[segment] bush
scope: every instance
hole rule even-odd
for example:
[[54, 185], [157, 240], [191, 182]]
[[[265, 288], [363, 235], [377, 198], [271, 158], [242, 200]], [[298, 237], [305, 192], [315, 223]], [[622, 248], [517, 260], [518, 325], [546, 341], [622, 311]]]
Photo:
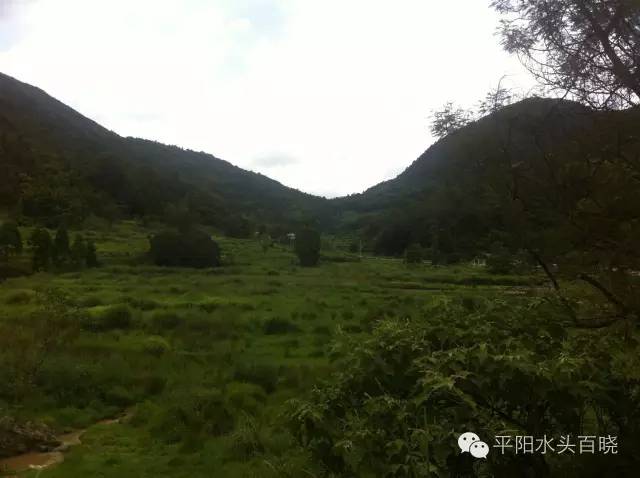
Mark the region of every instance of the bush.
[[[632, 476], [621, 471], [637, 466], [638, 420], [617, 420], [612, 417], [639, 417], [640, 405], [637, 399], [637, 378], [627, 375], [638, 367], [638, 344], [629, 345], [625, 354], [611, 354], [612, 348], [622, 346], [622, 340], [602, 333], [567, 332], [562, 323], [563, 310], [542, 301], [519, 304], [500, 300], [486, 305], [482, 313], [471, 314], [459, 305], [439, 303], [434, 306], [426, 321], [389, 320], [382, 322], [368, 337], [346, 342], [340, 350], [345, 352], [331, 381], [313, 392], [310, 401], [291, 401], [290, 429], [306, 449], [335, 476], [400, 476], [395, 472], [405, 466], [410, 470], [438, 470], [435, 476], [610, 476], [611, 462], [582, 459], [576, 454], [561, 462], [541, 456], [539, 461], [512, 453], [491, 455], [478, 475], [473, 460], [468, 460], [453, 446], [460, 430], [473, 429], [482, 437], [498, 436], [513, 427], [514, 431], [505, 434], [541, 435], [548, 429], [561, 436], [566, 434], [632, 437], [633, 443], [621, 448], [616, 460], [620, 476]], [[597, 415], [597, 422], [583, 419], [591, 414]]]
[[405, 262], [408, 264], [417, 264], [422, 263], [423, 259], [423, 251], [421, 246], [416, 243], [412, 243], [414, 244], [409, 245], [405, 251]]
[[232, 382], [227, 386], [226, 397], [229, 404], [236, 412], [241, 412], [240, 411], [254, 414], [259, 411], [266, 401], [266, 394], [263, 388], [257, 384], [236, 382]]
[[156, 419], [152, 431], [161, 436], [169, 443], [183, 442], [186, 446], [199, 447], [205, 441], [207, 437], [224, 435], [234, 428], [234, 418], [221, 392], [217, 389], [201, 389], [182, 394], [177, 394], [171, 397], [170, 405], [159, 410], [159, 415]]
[[231, 436], [231, 450], [234, 457], [238, 460], [247, 460], [264, 452], [265, 448], [262, 442], [258, 426], [256, 422], [252, 417], [244, 416], [239, 422]]
[[79, 305], [82, 307], [86, 308], [90, 308], [102, 305], [103, 303], [102, 299], [100, 297], [96, 296], [89, 296], [79, 300]]
[[319, 232], [310, 228], [305, 228], [296, 233], [295, 246], [295, 251], [299, 259], [301, 267], [311, 267], [317, 265], [320, 255], [320, 250], [321, 244]]
[[95, 317], [91, 317], [88, 321], [86, 326], [89, 330], [96, 331], [106, 331], [118, 329], [127, 329], [131, 327], [133, 320], [131, 310], [125, 305], [121, 304], [119, 305], [111, 306], [100, 313]]
[[119, 385], [110, 389], [106, 392], [104, 397], [105, 403], [119, 407], [125, 407], [130, 405], [134, 403], [135, 399], [133, 395], [129, 389]]
[[300, 329], [293, 323], [285, 319], [277, 318], [270, 318], [264, 323], [263, 330], [266, 335], [270, 335], [285, 334], [295, 332]]
[[9, 305], [13, 305], [28, 304], [33, 298], [35, 294], [33, 291], [27, 290], [17, 290], [19, 291], [14, 291], [9, 294], [5, 299], [5, 304]]
[[150, 240], [150, 255], [154, 263], [159, 266], [191, 267], [198, 268], [214, 267], [220, 265], [220, 250], [218, 245], [207, 233], [196, 230], [190, 230], [186, 232], [166, 231], [158, 234]]
[[158, 336], [152, 336], [145, 339], [142, 347], [144, 352], [154, 356], [159, 357], [170, 351], [171, 347], [167, 340], [162, 337]]
[[122, 300], [127, 303], [131, 306], [137, 309], [145, 311], [150, 311], [156, 309], [161, 305], [156, 302], [152, 300], [143, 298], [138, 298], [126, 297]]
[[22, 251], [22, 238], [19, 230], [16, 224], [12, 223], [3, 223], [0, 227], [0, 262], [7, 261], [9, 256], [13, 254], [16, 254]]
[[174, 312], [168, 311], [161, 311], [153, 314], [151, 318], [151, 322], [153, 327], [157, 330], [162, 330], [175, 329], [180, 324], [182, 320], [180, 316]]
[[514, 265], [512, 256], [506, 247], [499, 243], [494, 243], [489, 254], [486, 263], [488, 272], [492, 274], [508, 274], [512, 272]]
[[234, 375], [234, 380], [241, 382], [246, 382], [255, 384], [260, 386], [268, 393], [272, 393], [276, 388], [279, 376], [278, 367], [272, 364], [266, 363], [240, 363], [236, 369]]

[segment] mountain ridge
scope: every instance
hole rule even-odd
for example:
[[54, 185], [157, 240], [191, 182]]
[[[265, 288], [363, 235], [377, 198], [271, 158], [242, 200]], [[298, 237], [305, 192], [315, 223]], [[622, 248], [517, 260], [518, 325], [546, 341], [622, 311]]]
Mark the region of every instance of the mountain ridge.
[[[198, 211], [203, 221], [234, 230], [239, 217], [286, 222], [301, 221], [324, 200], [284, 185], [262, 174], [245, 170], [213, 155], [144, 139], [120, 136], [49, 95], [45, 91], [4, 74], [0, 74], [0, 166], [4, 171], [4, 182], [0, 181], [0, 204], [12, 207], [11, 198], [18, 198], [27, 203], [26, 214], [35, 217], [61, 213], [70, 208], [69, 200], [55, 207], [56, 211], [33, 207], [34, 202], [43, 202], [67, 194], [55, 184], [56, 179], [81, 183], [86, 181], [90, 187], [82, 192], [85, 209], [93, 203], [109, 200], [126, 214], [145, 215], [161, 215], [163, 208], [180, 201], [191, 202], [190, 207]], [[132, 183], [148, 186], [147, 182], [157, 180], [158, 184], [153, 195], [154, 199], [143, 204]], [[43, 179], [47, 170], [56, 172], [49, 193]], [[26, 187], [27, 183], [37, 186], [38, 194]], [[118, 191], [118, 181], [125, 183], [124, 191]], [[57, 178], [62, 172], [66, 173], [66, 179]]]

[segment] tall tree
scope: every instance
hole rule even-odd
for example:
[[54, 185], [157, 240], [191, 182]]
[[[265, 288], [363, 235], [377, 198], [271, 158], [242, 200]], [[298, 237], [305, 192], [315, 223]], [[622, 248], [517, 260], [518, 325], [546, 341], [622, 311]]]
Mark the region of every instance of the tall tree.
[[492, 6], [504, 16], [501, 29], [503, 45], [508, 52], [517, 54], [521, 61], [538, 80], [543, 85], [557, 91], [563, 91], [581, 101], [598, 108], [618, 109], [640, 104], [640, 3], [636, 0], [492, 0]]
[[67, 230], [65, 226], [60, 226], [57, 231], [55, 237], [53, 245], [52, 254], [52, 258], [56, 266], [63, 264], [70, 256], [70, 249], [69, 238]]
[[34, 271], [40, 271], [45, 270], [49, 267], [53, 246], [51, 237], [49, 233], [46, 229], [39, 227], [33, 231], [29, 239], [29, 245], [32, 255], [32, 263]]
[[7, 222], [0, 226], [0, 261], [7, 261], [10, 255], [21, 252], [22, 250], [22, 238], [19, 230], [16, 224]]
[[295, 251], [299, 259], [301, 266], [306, 267], [311, 267], [316, 266], [320, 258], [321, 240], [320, 235], [318, 231], [309, 227], [305, 227], [296, 233], [295, 244]]
[[88, 250], [87, 245], [81, 234], [77, 234], [74, 239], [73, 243], [71, 247], [71, 258], [75, 267], [81, 267], [86, 264]]
[[85, 263], [86, 261], [86, 266], [90, 268], [94, 268], [99, 267], [100, 264], [98, 260], [97, 254], [97, 250], [94, 241], [88, 241], [86, 245], [86, 256]]
[[472, 114], [466, 110], [456, 106], [452, 102], [448, 102], [439, 110], [433, 111], [432, 116], [431, 132], [435, 137], [442, 138], [456, 131], [465, 126], [472, 121]]

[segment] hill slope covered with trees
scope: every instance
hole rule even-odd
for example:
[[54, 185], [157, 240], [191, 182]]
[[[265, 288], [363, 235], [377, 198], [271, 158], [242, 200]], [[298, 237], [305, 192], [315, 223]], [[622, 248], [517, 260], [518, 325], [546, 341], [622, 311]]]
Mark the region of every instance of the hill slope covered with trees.
[[313, 210], [316, 215], [326, 201], [287, 187], [262, 175], [247, 171], [207, 154], [190, 151], [145, 140], [121, 137], [90, 120], [36, 88], [0, 73], [0, 207], [18, 209], [22, 215], [54, 224], [63, 219], [67, 222], [80, 222], [91, 214], [111, 219], [121, 216], [148, 216], [163, 217], [169, 207], [177, 207], [195, 217], [198, 221], [217, 226], [230, 235], [246, 235], [256, 221], [286, 224], [306, 220]]

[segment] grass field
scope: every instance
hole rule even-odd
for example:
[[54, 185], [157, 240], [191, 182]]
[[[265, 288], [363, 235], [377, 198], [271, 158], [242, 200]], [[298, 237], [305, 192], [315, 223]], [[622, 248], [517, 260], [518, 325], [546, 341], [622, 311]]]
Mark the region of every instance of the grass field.
[[[318, 470], [285, 427], [288, 399], [304, 396], [333, 371], [337, 352], [332, 345], [346, 337], [366, 337], [378, 321], [389, 316], [421, 319], [427, 310], [452, 300], [472, 309], [476, 302], [498, 297], [518, 302], [536, 294], [541, 278], [489, 275], [481, 269], [464, 266], [446, 267], [408, 266], [401, 261], [351, 256], [335, 248], [326, 252], [319, 268], [300, 268], [288, 247], [277, 245], [264, 252], [259, 241], [219, 239], [225, 264], [220, 268], [201, 270], [158, 268], [142, 263], [150, 231], [132, 223], [122, 223], [110, 230], [83, 234], [96, 241], [102, 268], [57, 274], [44, 273], [8, 280], [0, 285], [0, 324], [25, 333], [32, 341], [25, 351], [15, 339], [13, 351], [4, 351], [16, 367], [35, 353], [43, 363], [34, 382], [4, 392], [21, 393], [14, 403], [0, 403], [14, 414], [48, 423], [60, 432], [87, 427], [81, 444], [68, 450], [63, 463], [47, 470], [26, 472], [26, 476], [61, 477], [98, 476], [108, 477], [317, 476]], [[68, 296], [83, 325], [54, 349], [35, 346], [28, 318], [39, 309], [39, 296], [49, 289]], [[128, 410], [131, 418], [115, 424], [97, 424], [102, 419], [119, 415]]]

